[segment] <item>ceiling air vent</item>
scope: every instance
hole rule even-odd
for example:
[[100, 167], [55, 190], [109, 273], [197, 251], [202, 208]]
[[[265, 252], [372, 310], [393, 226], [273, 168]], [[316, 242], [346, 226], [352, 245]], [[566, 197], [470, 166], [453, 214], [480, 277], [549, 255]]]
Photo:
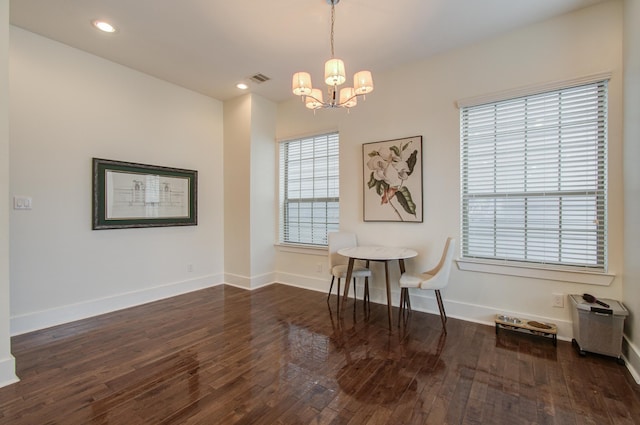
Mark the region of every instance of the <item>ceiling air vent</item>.
[[261, 73], [258, 73], [248, 78], [251, 80], [251, 81], [257, 84], [260, 84], [270, 80], [270, 78]]

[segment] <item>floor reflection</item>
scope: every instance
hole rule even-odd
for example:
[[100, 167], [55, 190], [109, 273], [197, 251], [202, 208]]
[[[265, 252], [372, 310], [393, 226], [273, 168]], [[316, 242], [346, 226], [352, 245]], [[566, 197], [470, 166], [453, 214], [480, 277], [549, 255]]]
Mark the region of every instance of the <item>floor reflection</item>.
[[363, 358], [351, 362], [344, 366], [338, 374], [337, 379], [339, 386], [345, 393], [354, 397], [360, 401], [371, 404], [387, 404], [397, 401], [407, 391], [415, 392], [417, 387], [416, 379], [401, 365], [396, 361], [391, 359]]
[[557, 350], [550, 338], [522, 333], [522, 332], [502, 330], [496, 334], [495, 345], [498, 348], [504, 349], [526, 355], [553, 360], [557, 360]]
[[[150, 410], [148, 406], [154, 406], [157, 411], [167, 410], [167, 415], [176, 410], [184, 412], [185, 406], [172, 405], [175, 393], [181, 393], [187, 395], [181, 402], [188, 407], [196, 407], [196, 402], [200, 397], [200, 364], [197, 353], [187, 350], [183, 350], [165, 358], [153, 362], [112, 380], [105, 382], [105, 386], [109, 389], [110, 395], [98, 399], [91, 404], [92, 414], [92, 425], [111, 423], [112, 418], [121, 416], [122, 405], [134, 405], [147, 406], [145, 410]], [[144, 418], [152, 415], [142, 413]], [[144, 410], [140, 408], [135, 410]]]
[[[371, 329], [365, 321], [360, 324], [354, 321], [353, 326], [347, 328], [344, 321], [329, 307], [329, 319], [333, 328], [330, 339], [336, 349], [342, 353], [346, 364], [337, 372], [336, 377], [340, 389], [346, 394], [361, 402], [376, 405], [392, 404], [399, 401], [403, 396], [415, 397], [418, 390], [418, 379], [423, 376], [432, 374], [445, 369], [445, 362], [440, 358], [446, 342], [446, 333], [440, 332], [434, 349], [426, 350], [424, 342], [419, 343], [411, 337], [411, 321], [406, 321], [391, 333], [378, 327]], [[386, 352], [369, 348], [377, 345], [382, 337], [386, 333]], [[376, 344], [370, 344], [370, 338], [376, 338]]]

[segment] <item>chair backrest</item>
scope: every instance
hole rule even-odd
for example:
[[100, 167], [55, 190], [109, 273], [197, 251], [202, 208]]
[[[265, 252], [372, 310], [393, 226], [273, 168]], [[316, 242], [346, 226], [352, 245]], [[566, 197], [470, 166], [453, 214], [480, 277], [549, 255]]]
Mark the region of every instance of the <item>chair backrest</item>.
[[437, 266], [429, 272], [433, 277], [424, 282], [421, 288], [426, 289], [443, 289], [448, 283], [453, 259], [455, 255], [455, 249], [456, 243], [455, 239], [449, 237], [446, 242], [441, 259]]
[[330, 271], [337, 265], [347, 264], [348, 260], [346, 257], [342, 256], [337, 253], [338, 249], [353, 247], [357, 246], [357, 239], [355, 233], [345, 232], [330, 232], [328, 235], [329, 271]]

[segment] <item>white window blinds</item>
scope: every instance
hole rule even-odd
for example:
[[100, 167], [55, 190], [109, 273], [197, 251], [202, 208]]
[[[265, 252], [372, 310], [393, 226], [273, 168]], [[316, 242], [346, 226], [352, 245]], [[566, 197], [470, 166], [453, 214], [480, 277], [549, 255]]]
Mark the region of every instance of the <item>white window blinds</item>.
[[578, 267], [606, 271], [606, 212], [607, 80], [498, 102], [461, 108], [461, 206], [462, 258], [491, 259]]
[[332, 133], [283, 142], [280, 145], [280, 232], [279, 239], [281, 243], [320, 245], [327, 246], [327, 233], [339, 230], [339, 133]]

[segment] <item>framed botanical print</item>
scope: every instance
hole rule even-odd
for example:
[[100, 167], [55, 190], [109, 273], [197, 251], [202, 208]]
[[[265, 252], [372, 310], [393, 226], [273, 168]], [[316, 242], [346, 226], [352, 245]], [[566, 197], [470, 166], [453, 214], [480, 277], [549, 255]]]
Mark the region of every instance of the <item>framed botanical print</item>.
[[363, 144], [363, 176], [364, 186], [363, 191], [364, 221], [417, 222], [423, 222], [423, 193], [422, 184], [423, 180], [422, 153], [422, 135], [407, 138], [376, 142]]

